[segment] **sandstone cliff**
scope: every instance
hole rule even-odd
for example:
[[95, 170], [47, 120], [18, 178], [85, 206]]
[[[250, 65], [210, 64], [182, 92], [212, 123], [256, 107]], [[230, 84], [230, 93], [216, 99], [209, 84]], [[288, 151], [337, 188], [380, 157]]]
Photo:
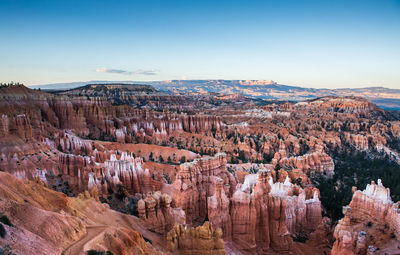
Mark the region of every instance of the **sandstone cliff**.
[[226, 194], [230, 197], [236, 186], [236, 181], [232, 174], [227, 171], [226, 166], [226, 156], [224, 153], [220, 153], [212, 157], [205, 157], [196, 159], [192, 162], [182, 164], [173, 184], [174, 188], [174, 200], [175, 206], [183, 209], [186, 214], [186, 221], [189, 225], [195, 220], [203, 221], [207, 214], [207, 198], [213, 195], [215, 191], [217, 180], [223, 179], [223, 188]]
[[351, 203], [347, 206], [343, 207], [344, 218], [340, 220], [335, 229], [334, 236], [336, 240], [333, 247], [332, 254], [384, 254], [385, 252], [392, 253], [400, 243], [399, 234], [399, 223], [400, 217], [398, 203], [393, 203], [390, 197], [390, 191], [382, 185], [379, 179], [378, 184], [372, 183], [367, 185], [364, 191], [355, 190]]

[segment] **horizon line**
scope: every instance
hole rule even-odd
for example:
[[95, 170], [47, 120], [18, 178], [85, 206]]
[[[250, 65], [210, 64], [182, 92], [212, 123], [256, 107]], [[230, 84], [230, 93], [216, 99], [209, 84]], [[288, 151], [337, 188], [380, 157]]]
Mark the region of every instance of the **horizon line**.
[[[272, 84], [265, 84], [265, 86], [270, 85], [276, 85], [294, 87], [305, 88], [309, 89], [330, 90], [335, 90], [356, 89], [379, 88], [383, 88], [393, 90], [398, 90], [400, 89], [381, 86], [383, 85], [356, 87], [358, 86], [352, 87], [338, 88], [314, 87], [295, 85], [282, 84], [273, 80], [269, 79], [268, 80], [264, 79], [167, 79], [165, 80], [141, 80], [143, 81], [138, 80], [134, 81], [135, 80], [116, 81], [108, 80], [99, 80], [81, 81], [61, 82], [47, 83], [27, 85], [23, 83], [21, 83], [27, 87], [44, 86], [63, 84], [86, 83], [86, 85], [97, 82], [102, 83], [138, 83], [143, 82], [147, 83], [156, 82], [181, 81], [270, 81]], [[263, 84], [258, 86], [264, 86]]]

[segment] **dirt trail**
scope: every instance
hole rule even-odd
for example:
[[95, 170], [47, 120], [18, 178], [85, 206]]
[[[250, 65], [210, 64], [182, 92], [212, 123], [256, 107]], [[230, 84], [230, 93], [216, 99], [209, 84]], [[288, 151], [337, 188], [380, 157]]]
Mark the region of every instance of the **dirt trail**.
[[85, 236], [73, 243], [68, 247], [65, 249], [64, 254], [67, 255], [74, 255], [85, 254], [85, 253], [83, 249], [85, 244], [103, 232], [107, 227], [108, 226], [87, 226], [86, 228], [87, 232]]
[[[116, 220], [123, 226], [120, 227], [126, 227], [126, 228], [135, 230], [139, 232], [147, 239], [151, 241], [154, 248], [158, 250], [165, 250], [166, 242], [162, 236], [158, 234], [149, 231], [143, 226], [134, 220], [134, 218], [124, 214], [120, 214], [121, 216], [120, 220]], [[85, 244], [89, 242], [95, 238], [108, 228], [113, 226], [99, 225], [93, 226], [86, 226], [87, 233], [80, 239], [69, 245], [64, 251], [64, 255], [84, 255], [85, 253], [84, 248]], [[123, 222], [119, 221], [122, 220]]]
[[151, 240], [152, 244], [153, 247], [161, 251], [166, 249], [166, 240], [159, 234], [149, 231], [140, 224], [138, 224], [134, 221], [131, 219], [133, 218], [126, 215], [122, 215], [122, 218], [129, 228], [134, 229], [139, 232], [147, 239]]

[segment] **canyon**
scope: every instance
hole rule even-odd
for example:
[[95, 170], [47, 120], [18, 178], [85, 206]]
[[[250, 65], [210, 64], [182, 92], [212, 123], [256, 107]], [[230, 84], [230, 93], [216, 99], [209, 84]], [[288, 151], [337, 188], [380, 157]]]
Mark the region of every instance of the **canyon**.
[[[67, 254], [84, 254], [90, 250], [107, 251], [117, 254], [383, 254], [398, 254], [400, 224], [397, 186], [393, 186], [394, 197], [384, 185], [391, 176], [382, 173], [382, 180], [368, 184], [363, 192], [349, 185], [350, 182], [359, 187], [366, 181], [356, 174], [344, 177], [340, 163], [341, 155], [365, 155], [365, 160], [380, 159], [395, 167], [400, 166], [400, 119], [396, 113], [383, 110], [364, 98], [331, 96], [298, 102], [260, 100], [236, 94], [192, 96], [160, 92], [150, 85], [124, 84], [92, 84], [70, 90], [48, 92], [33, 90], [19, 84], [0, 86], [0, 213], [5, 215], [12, 224], [0, 223], [6, 234], [0, 240], [0, 247], [6, 246], [16, 253]], [[322, 181], [333, 182], [333, 192], [352, 189], [347, 195], [352, 202], [336, 205], [343, 208], [339, 215], [333, 215], [327, 203], [330, 197], [321, 186]], [[246, 81], [242, 86], [261, 86]]]
[[[283, 84], [270, 80], [168, 80], [166, 81], [160, 81], [140, 82], [143, 84], [151, 85], [160, 90], [167, 91], [179, 94], [202, 95], [209, 93], [216, 93], [227, 94], [227, 96], [238, 95], [242, 97], [254, 97], [264, 99], [287, 100], [302, 101], [310, 99], [331, 96], [343, 97], [348, 96], [359, 96], [367, 98], [381, 107], [387, 109], [400, 110], [400, 90], [381, 87], [349, 88], [336, 89], [318, 88], [307, 88], [299, 86]], [[50, 90], [59, 89], [70, 89], [82, 86], [89, 83], [96, 84], [108, 83], [105, 81], [94, 81], [92, 82], [78, 82], [53, 84], [33, 85], [29, 87]], [[125, 85], [131, 82], [124, 82]]]

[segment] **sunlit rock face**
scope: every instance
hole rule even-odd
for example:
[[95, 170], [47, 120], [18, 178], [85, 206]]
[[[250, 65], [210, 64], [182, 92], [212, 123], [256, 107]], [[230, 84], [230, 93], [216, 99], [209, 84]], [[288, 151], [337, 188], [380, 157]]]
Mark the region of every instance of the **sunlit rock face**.
[[181, 165], [179, 171], [173, 184], [174, 188], [174, 200], [176, 207], [180, 207], [186, 212], [186, 220], [189, 224], [193, 222], [193, 220], [204, 220], [207, 214], [208, 209], [207, 204], [207, 198], [213, 195], [215, 192], [217, 180], [222, 180], [223, 184], [223, 189], [226, 195], [230, 197], [236, 185], [236, 181], [232, 174], [226, 170], [226, 155], [223, 153], [219, 153], [212, 157], [204, 157]]
[[229, 215], [230, 203], [229, 199], [226, 195], [223, 187], [224, 183], [222, 179], [218, 178], [216, 182], [215, 192], [214, 192], [213, 196], [208, 197], [208, 217], [214, 228], [221, 228], [223, 232], [223, 240], [230, 240], [232, 233], [231, 234], [232, 224], [230, 214]]
[[384, 187], [379, 178], [377, 184], [373, 181], [368, 185], [364, 191], [359, 191], [354, 188], [354, 192], [352, 200], [348, 206], [343, 207], [344, 218], [340, 220], [335, 229], [334, 236], [336, 240], [333, 247], [332, 254], [375, 254], [378, 248], [382, 249], [390, 241], [399, 242], [400, 218], [399, 203], [393, 203], [390, 197], [390, 190]]
[[208, 222], [206, 222], [201, 226], [194, 228], [185, 229], [184, 225], [175, 225], [173, 229], [168, 233], [167, 238], [167, 247], [169, 251], [175, 254], [211, 254], [220, 255], [227, 254], [224, 248], [224, 241], [222, 238], [222, 233], [221, 229], [216, 229]]
[[321, 204], [318, 197], [318, 191], [315, 191], [312, 199], [306, 199], [305, 191], [299, 187], [290, 183], [287, 177], [284, 183], [274, 183], [269, 171], [260, 171], [255, 175], [247, 175], [244, 184], [240, 186], [234, 194], [231, 201], [232, 237], [233, 241], [242, 247], [242, 249], [256, 251], [263, 253], [271, 249], [278, 252], [287, 252], [291, 249], [292, 241], [291, 235], [296, 235], [300, 233], [310, 233], [321, 223]]
[[232, 240], [240, 249], [262, 253], [272, 250], [279, 252], [290, 252], [293, 242], [292, 237], [301, 234], [307, 235], [316, 229], [321, 222], [321, 204], [318, 197], [318, 189], [313, 190], [311, 197], [307, 198], [306, 192], [300, 187], [291, 183], [288, 175], [283, 182], [274, 182], [270, 170], [259, 170], [257, 174], [249, 174], [245, 176], [243, 184], [236, 184], [232, 179], [230, 173], [226, 171], [226, 160], [224, 154], [218, 154], [214, 157], [205, 157], [190, 163], [182, 164], [174, 183], [174, 194], [175, 206], [185, 211], [187, 222], [202, 219], [201, 216], [207, 214], [209, 220], [213, 227], [221, 229], [224, 240]]
[[[122, 190], [139, 199], [138, 211], [142, 227], [164, 237], [169, 231], [169, 245], [175, 252], [183, 247], [189, 254], [221, 252], [222, 239], [249, 253], [295, 253], [298, 237], [309, 237], [317, 246], [319, 237], [330, 231], [325, 217], [322, 221], [318, 189], [313, 188], [310, 175], [322, 174], [328, 177], [334, 174], [333, 152], [361, 151], [368, 154], [375, 150], [396, 159], [399, 155], [391, 145], [400, 135], [400, 124], [386, 119], [384, 113], [366, 100], [355, 98], [339, 98], [329, 97], [297, 103], [258, 105], [238, 95], [218, 97], [216, 106], [210, 103], [206, 109], [195, 109], [199, 99], [184, 99], [192, 104], [190, 114], [169, 112], [167, 103], [179, 98], [151, 96], [147, 98], [121, 93], [123, 101], [144, 107], [140, 109], [126, 105], [114, 105], [104, 96], [88, 98], [75, 94], [54, 95], [17, 86], [9, 89], [0, 89], [0, 171], [6, 171], [21, 179], [33, 179], [52, 188], [55, 177], [68, 184], [77, 192], [87, 191], [99, 200]], [[390, 233], [399, 236], [398, 205], [391, 202], [389, 191], [379, 183], [367, 185], [366, 191], [356, 191], [343, 220], [338, 224], [334, 250], [335, 254], [355, 253], [364, 254], [373, 252], [391, 238]], [[147, 145], [164, 160], [146, 161], [128, 152], [135, 146], [148, 149]], [[190, 150], [193, 157], [178, 155], [178, 147]], [[210, 155], [177, 166], [177, 162], [195, 158], [200, 154]], [[162, 155], [160, 147], [166, 150], [174, 148], [176, 155]], [[205, 222], [210, 222], [200, 231], [188, 230]], [[134, 150], [135, 154], [147, 160], [149, 156]], [[184, 226], [174, 230], [173, 226], [178, 223]], [[152, 107], [164, 110], [153, 112]], [[232, 163], [227, 171], [227, 161]], [[292, 183], [301, 183], [302, 188]], [[373, 227], [366, 226], [370, 221]]]
[[327, 154], [323, 151], [315, 152], [295, 157], [282, 157], [281, 159], [281, 154], [276, 154], [273, 160], [273, 163], [278, 164], [278, 163], [282, 166], [287, 166], [302, 170], [303, 172], [308, 174], [313, 173], [319, 173], [331, 176], [334, 174], [334, 163], [332, 158]]
[[90, 191], [95, 185], [99, 191], [99, 195], [104, 196], [108, 194], [108, 190], [112, 190], [117, 193], [118, 185], [122, 185], [130, 194], [134, 194], [138, 193], [143, 194], [154, 191], [159, 190], [160, 184], [152, 178], [149, 169], [142, 169], [143, 161], [141, 158], [135, 158], [123, 151], [119, 156], [115, 154], [110, 154], [110, 159], [101, 164], [102, 163], [97, 163], [98, 167], [96, 171], [88, 173], [89, 177], [87, 187]]
[[[8, 173], [0, 172], [0, 204], [1, 212], [12, 222], [13, 226], [0, 223], [6, 229], [6, 235], [0, 238], [0, 247], [8, 246], [13, 254], [41, 254], [45, 255], [64, 254], [86, 254], [87, 250], [103, 248], [115, 254], [162, 254], [157, 251], [147, 242], [143, 240], [142, 234], [135, 230], [138, 220], [129, 215], [122, 214], [110, 209], [108, 205], [100, 203], [91, 197], [88, 192], [82, 193], [77, 197], [68, 197], [63, 193], [48, 189], [42, 182], [22, 180]], [[90, 237], [91, 226], [101, 226], [101, 230]], [[72, 246], [83, 240], [80, 250], [72, 250]]]
[[148, 229], [158, 233], [164, 234], [170, 231], [175, 224], [185, 224], [185, 214], [183, 210], [179, 208], [171, 208], [171, 204], [172, 200], [170, 196], [162, 193], [158, 191], [152, 194], [150, 192], [145, 199], [139, 200], [138, 207], [139, 217], [147, 223]]

